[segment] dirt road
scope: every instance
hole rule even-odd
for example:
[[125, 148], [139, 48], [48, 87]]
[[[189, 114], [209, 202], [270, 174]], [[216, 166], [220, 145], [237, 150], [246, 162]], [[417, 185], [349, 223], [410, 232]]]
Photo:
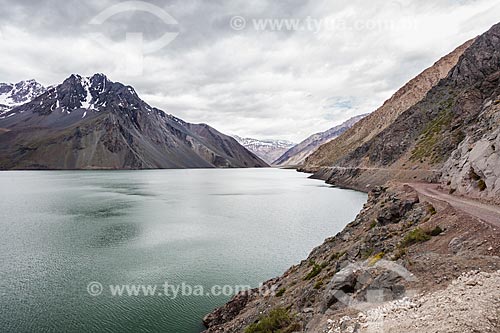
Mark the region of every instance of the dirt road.
[[479, 202], [474, 200], [456, 196], [448, 194], [439, 189], [437, 184], [415, 183], [408, 185], [415, 189], [420, 195], [425, 197], [432, 201], [436, 200], [440, 202], [444, 202], [449, 204], [456, 209], [475, 217], [496, 227], [500, 227], [500, 207]]

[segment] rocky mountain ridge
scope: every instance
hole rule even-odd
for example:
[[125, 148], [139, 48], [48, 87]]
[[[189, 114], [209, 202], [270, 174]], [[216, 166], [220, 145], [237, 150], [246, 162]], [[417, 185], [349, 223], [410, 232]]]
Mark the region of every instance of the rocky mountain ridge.
[[339, 125], [331, 128], [326, 131], [313, 134], [298, 144], [288, 150], [281, 156], [274, 161], [273, 164], [281, 166], [296, 166], [302, 164], [306, 158], [312, 154], [322, 145], [338, 137], [362, 119], [368, 115], [367, 114], [356, 116], [351, 118]]
[[205, 124], [190, 124], [149, 105], [140, 98], [132, 87], [110, 81], [104, 74], [96, 74], [90, 77], [72, 75], [59, 85], [51, 87], [43, 93], [27, 103], [17, 106], [6, 112], [0, 118], [0, 169], [137, 169], [160, 168], [263, 167], [266, 163], [237, 143], [234, 139], [219, 132]]
[[10, 109], [16, 106], [23, 104], [32, 100], [46, 91], [46, 88], [39, 83], [34, 80], [26, 80], [14, 84], [10, 83], [0, 83], [0, 115]]
[[351, 152], [371, 140], [389, 126], [405, 111], [423, 99], [432, 87], [437, 85], [441, 79], [445, 78], [456, 64], [463, 53], [475, 40], [471, 40], [466, 42], [425, 70], [402, 87], [388, 100], [379, 108], [365, 118], [361, 120], [337, 139], [333, 140], [317, 149], [314, 153], [305, 160], [304, 165], [300, 168], [307, 172], [314, 172], [322, 167], [336, 165], [338, 161], [344, 158]]
[[[419, 332], [431, 329], [440, 333], [459, 330], [465, 332], [497, 332], [500, 328], [500, 313], [491, 310], [491, 304], [500, 298], [499, 289], [494, 287], [500, 264], [500, 210], [497, 206], [454, 195], [460, 193], [494, 201], [498, 198], [498, 172], [500, 168], [498, 152], [500, 89], [500, 23], [451, 56], [457, 63], [447, 62], [443, 68], [449, 69], [442, 78], [434, 76], [430, 83], [405, 105], [388, 113], [390, 121], [379, 128], [375, 112], [372, 125], [360, 122], [342, 136], [319, 149], [306, 163], [305, 171], [316, 171], [315, 177], [326, 179], [329, 183], [370, 192], [368, 200], [359, 214], [345, 229], [313, 250], [305, 260], [291, 267], [282, 275], [264, 282], [262, 287], [238, 294], [233, 299], [203, 318], [208, 332], [355, 332], [401, 332]], [[475, 316], [466, 316], [465, 311], [474, 311]], [[482, 288], [483, 282], [493, 288]]]
[[286, 140], [278, 140], [274, 139], [262, 140], [251, 138], [243, 138], [236, 135], [232, 135], [239, 143], [269, 164], [271, 164], [279, 157], [285, 152], [296, 144], [290, 141]]

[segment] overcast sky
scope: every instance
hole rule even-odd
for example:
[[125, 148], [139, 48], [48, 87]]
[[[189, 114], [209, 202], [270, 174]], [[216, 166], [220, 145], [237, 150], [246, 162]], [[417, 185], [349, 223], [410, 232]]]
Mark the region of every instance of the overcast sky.
[[[258, 138], [281, 138], [298, 142], [313, 133], [325, 130], [355, 115], [373, 111], [406, 82], [463, 42], [484, 32], [500, 19], [500, 4], [495, 0], [323, 0], [311, 1], [299, 0], [281, 1], [263, 0], [207, 0], [147, 1], [151, 7], [137, 1], [128, 7], [112, 7], [125, 1], [88, 0], [0, 1], [0, 82], [13, 82], [33, 78], [45, 85], [58, 84], [72, 73], [88, 75], [98, 72], [106, 73], [111, 80], [134, 86], [141, 97], [148, 103], [189, 122], [205, 122], [225, 133]], [[283, 24], [281, 31], [268, 27], [262, 29], [263, 19], [274, 19]], [[176, 38], [166, 45], [157, 43], [165, 35]], [[129, 33], [142, 33], [145, 49], [141, 49], [140, 40]], [[98, 15], [107, 9], [114, 15], [106, 19]], [[95, 34], [100, 34], [109, 41], [100, 43]]]

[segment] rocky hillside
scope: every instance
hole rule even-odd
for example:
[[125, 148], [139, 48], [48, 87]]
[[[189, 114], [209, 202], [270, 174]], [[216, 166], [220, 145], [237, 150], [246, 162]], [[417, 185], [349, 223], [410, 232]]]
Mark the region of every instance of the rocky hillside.
[[190, 124], [151, 106], [141, 100], [133, 88], [110, 80], [102, 74], [97, 74], [91, 77], [84, 77], [73, 75], [60, 84], [49, 89], [29, 102], [15, 107], [0, 116], [0, 169], [120, 169], [222, 167], [261, 167], [267, 164], [240, 145], [231, 137], [227, 136], [204, 124]]
[[250, 138], [244, 138], [237, 136], [233, 136], [239, 143], [269, 164], [271, 164], [285, 152], [292, 147], [296, 145], [295, 143], [285, 140], [261, 140]]
[[362, 120], [338, 138], [323, 145], [304, 162], [303, 171], [313, 172], [324, 166], [336, 165], [338, 161], [346, 157], [346, 155], [368, 142], [392, 124], [397, 118], [397, 117], [424, 98], [431, 88], [437, 85], [439, 81], [447, 76], [457, 63], [463, 52], [473, 43], [473, 39], [460, 46], [452, 52], [439, 60], [432, 66], [424, 71], [405, 85], [400, 89], [378, 109]]
[[499, 329], [498, 312], [500, 308], [500, 270], [490, 273], [473, 270], [464, 273], [456, 279], [445, 289], [421, 296], [393, 301], [370, 310], [365, 314], [361, 313], [356, 317], [345, 316], [339, 320], [330, 320], [327, 333], [346, 332], [373, 333], [384, 332], [388, 333], [411, 332], [493, 332]]
[[[238, 294], [228, 303], [205, 317], [204, 322], [210, 332], [288, 332], [354, 332], [367, 323], [383, 325], [383, 317], [374, 316], [384, 302], [400, 299], [409, 303], [422, 303], [427, 313], [438, 313], [447, 301], [426, 304], [418, 295], [446, 288], [452, 280], [471, 270], [494, 272], [500, 268], [500, 228], [480, 221], [443, 203], [426, 201], [411, 186], [391, 184], [391, 186], [377, 188], [370, 192], [368, 201], [356, 219], [341, 232], [313, 250], [307, 259], [289, 269], [281, 276], [267, 281], [259, 288]], [[457, 313], [463, 319], [468, 318], [471, 329], [462, 332], [474, 332], [475, 322], [494, 331], [500, 329], [498, 314], [478, 311], [475, 318], [464, 316], [462, 312]], [[404, 332], [424, 332], [417, 328], [430, 324], [435, 332], [450, 332], [449, 326], [437, 320], [433, 321], [434, 315], [425, 322]], [[498, 288], [488, 290], [492, 299], [499, 299]], [[359, 318], [357, 323], [352, 323], [346, 318]], [[385, 309], [396, 306], [384, 304]], [[382, 332], [379, 328], [371, 332]], [[402, 332], [396, 329], [390, 332]]]
[[294, 166], [301, 165], [308, 156], [315, 152], [315, 150], [322, 145], [338, 137], [367, 115], [366, 114], [354, 117], [337, 126], [334, 127], [326, 131], [314, 134], [304, 140], [295, 146], [286, 151], [283, 155], [276, 159], [273, 164], [283, 166]]
[[326, 178], [330, 183], [362, 189], [393, 179], [404, 181], [422, 180], [443, 181], [452, 191], [473, 192], [495, 199], [498, 192], [498, 180], [497, 171], [500, 167], [496, 147], [498, 128], [498, 100], [500, 100], [500, 23], [484, 34], [480, 36], [464, 51], [457, 64], [444, 79], [427, 93], [425, 98], [401, 114], [385, 129], [365, 143], [334, 161], [333, 167], [320, 170], [317, 177]]
[[28, 102], [32, 100], [46, 91], [46, 88], [34, 80], [29, 80], [25, 81], [21, 81], [17, 83], [13, 84], [7, 83], [0, 83], [0, 115], [10, 109], [14, 107]]

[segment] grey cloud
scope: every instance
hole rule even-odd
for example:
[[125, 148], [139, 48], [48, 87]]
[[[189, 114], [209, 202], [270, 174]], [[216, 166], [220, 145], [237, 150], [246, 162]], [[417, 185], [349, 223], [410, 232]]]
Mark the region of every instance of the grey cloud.
[[[95, 72], [106, 72], [112, 79], [134, 86], [140, 95], [151, 104], [188, 121], [208, 123], [227, 133], [264, 138], [281, 138], [298, 141], [315, 132], [327, 129], [354, 115], [372, 111], [407, 81], [464, 41], [488, 29], [500, 16], [500, 7], [492, 0], [458, 1], [440, 0], [377, 0], [369, 2], [362, 0], [275, 1], [267, 0], [243, 1], [162, 0], [148, 1], [167, 11], [179, 24], [171, 27], [150, 14], [134, 12], [118, 14], [100, 26], [91, 26], [87, 23], [101, 11], [121, 1], [116, 0], [62, 1], [0, 1], [2, 8], [0, 15], [0, 81], [16, 81], [32, 77], [47, 85], [58, 83], [72, 73], [91, 74]], [[164, 49], [144, 57], [144, 75], [129, 76], [122, 70], [123, 49], [107, 50], [88, 37], [90, 32], [101, 32], [116, 42], [123, 40], [126, 32], [143, 32], [145, 40], [154, 40], [167, 31], [179, 32], [177, 38]], [[255, 31], [251, 19], [268, 18], [286, 18], [303, 19], [308, 17], [341, 24], [317, 31]], [[247, 27], [241, 31], [233, 31], [229, 24], [232, 15], [240, 15], [247, 19]], [[392, 27], [353, 29], [355, 23], [391, 23]]]

